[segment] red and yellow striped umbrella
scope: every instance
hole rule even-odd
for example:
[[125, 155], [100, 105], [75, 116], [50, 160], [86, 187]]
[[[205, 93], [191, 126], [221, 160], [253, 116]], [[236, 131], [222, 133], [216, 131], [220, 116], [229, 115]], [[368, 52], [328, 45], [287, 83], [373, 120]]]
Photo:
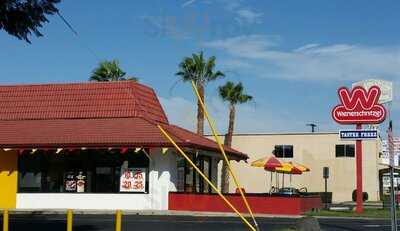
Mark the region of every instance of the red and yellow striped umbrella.
[[271, 171], [275, 171], [275, 169], [279, 167], [283, 167], [283, 162], [282, 162], [274, 156], [272, 155], [270, 155], [263, 158], [256, 160], [251, 163], [251, 166], [256, 167], [262, 167], [266, 170]]
[[291, 164], [301, 171], [304, 172], [309, 172], [311, 169], [306, 166], [302, 164], [296, 163], [298, 162], [290, 161], [292, 162], [288, 162]]
[[275, 171], [279, 173], [290, 174], [294, 174], [299, 175], [303, 173], [300, 169], [293, 165], [289, 162], [284, 162], [282, 166], [283, 167], [279, 167], [275, 168]]

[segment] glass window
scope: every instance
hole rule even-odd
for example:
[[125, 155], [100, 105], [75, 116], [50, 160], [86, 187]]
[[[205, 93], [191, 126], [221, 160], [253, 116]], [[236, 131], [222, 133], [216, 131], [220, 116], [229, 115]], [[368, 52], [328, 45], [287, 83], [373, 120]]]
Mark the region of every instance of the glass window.
[[178, 192], [182, 192], [185, 191], [185, 160], [183, 157], [179, 156], [177, 158], [177, 190]]
[[335, 150], [336, 157], [354, 157], [355, 155], [355, 148], [353, 144], [338, 144], [340, 145], [336, 145]]
[[279, 158], [293, 158], [293, 145], [275, 145], [274, 151], [274, 155]]
[[345, 155], [345, 145], [336, 145], [336, 157], [344, 157]]
[[[120, 154], [118, 150], [101, 150], [67, 151], [57, 154], [53, 151], [38, 151], [33, 154], [26, 152], [19, 156], [19, 192], [50, 192], [55, 193], [59, 192], [70, 193], [106, 193], [129, 192], [148, 192], [148, 173], [149, 161], [146, 155], [142, 152], [137, 153], [130, 151], [124, 154]], [[126, 172], [133, 173], [127, 175]], [[126, 183], [125, 187], [121, 186]]]
[[[211, 157], [204, 157], [203, 168], [203, 172], [211, 182], [211, 167], [210, 169], [211, 163]], [[203, 191], [205, 193], [209, 193], [211, 192], [211, 188], [207, 182], [204, 182], [204, 186]]]
[[276, 145], [274, 151], [274, 155], [277, 157], [282, 158], [284, 157], [283, 146], [284, 145]]
[[[180, 192], [186, 192], [207, 193], [211, 193], [211, 187], [207, 183], [193, 168], [186, 160], [179, 156], [177, 159], [178, 174], [177, 185], [177, 190]], [[193, 161], [196, 165], [204, 174], [206, 176], [210, 179], [211, 175], [211, 157], [205, 156], [199, 156]], [[190, 157], [193, 159], [193, 156]]]
[[185, 172], [185, 192], [194, 192], [194, 170], [192, 166], [186, 165]]
[[347, 157], [355, 157], [355, 146], [352, 144], [348, 145], [346, 145], [345, 148], [345, 152]]

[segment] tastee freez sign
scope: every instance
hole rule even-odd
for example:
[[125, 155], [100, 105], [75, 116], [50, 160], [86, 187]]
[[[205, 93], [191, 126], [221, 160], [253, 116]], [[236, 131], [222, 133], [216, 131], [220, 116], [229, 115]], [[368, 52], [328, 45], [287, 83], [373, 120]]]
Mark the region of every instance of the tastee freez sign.
[[378, 131], [376, 130], [343, 130], [339, 132], [340, 139], [343, 140], [359, 140], [372, 139], [376, 139], [378, 136]]
[[350, 90], [345, 87], [338, 88], [338, 92], [339, 98], [341, 103], [335, 107], [332, 111], [332, 116], [335, 121], [341, 124], [375, 124], [380, 123], [385, 120], [386, 115], [386, 111], [384, 107], [380, 104], [378, 102], [381, 92], [379, 86], [372, 86], [367, 92], [363, 87], [357, 86]]

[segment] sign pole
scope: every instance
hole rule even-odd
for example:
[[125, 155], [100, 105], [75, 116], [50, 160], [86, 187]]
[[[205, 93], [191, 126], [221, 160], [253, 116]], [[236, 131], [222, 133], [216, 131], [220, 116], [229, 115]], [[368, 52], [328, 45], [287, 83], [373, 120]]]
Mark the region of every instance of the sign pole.
[[[362, 140], [356, 140], [356, 213], [361, 214], [359, 213], [363, 213], [363, 196], [362, 187], [363, 189], [362, 180], [362, 174], [363, 176], [362, 169]], [[357, 131], [362, 129], [362, 124], [357, 124], [356, 127]]]
[[327, 178], [325, 178], [325, 199], [324, 197], [325, 201], [325, 209], [328, 209], [328, 205], [327, 198], [328, 198], [327, 193]]
[[393, 135], [392, 128], [393, 130], [392, 120], [389, 121], [388, 138], [389, 159], [390, 177], [390, 192], [391, 212], [391, 230], [393, 231], [397, 231], [397, 225], [396, 204], [396, 200], [395, 191], [394, 186], [395, 188], [394, 181], [394, 165], [395, 167], [394, 158], [394, 148]]
[[391, 206], [391, 221], [392, 231], [397, 231], [397, 227], [396, 210], [396, 202], [394, 186], [394, 170], [393, 166], [390, 166], [390, 182], [391, 188], [390, 192]]

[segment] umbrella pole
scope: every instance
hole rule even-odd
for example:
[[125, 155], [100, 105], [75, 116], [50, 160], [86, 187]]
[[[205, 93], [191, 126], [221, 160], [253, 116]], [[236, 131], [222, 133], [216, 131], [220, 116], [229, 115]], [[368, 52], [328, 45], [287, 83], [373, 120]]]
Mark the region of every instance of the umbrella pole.
[[271, 172], [270, 176], [271, 174], [270, 186], [270, 190], [271, 190], [273, 182], [273, 174], [272, 172]]
[[285, 173], [283, 173], [282, 180], [282, 188], [284, 188], [284, 179]]
[[279, 188], [279, 179], [277, 171], [275, 174], [276, 182], [276, 187]]

